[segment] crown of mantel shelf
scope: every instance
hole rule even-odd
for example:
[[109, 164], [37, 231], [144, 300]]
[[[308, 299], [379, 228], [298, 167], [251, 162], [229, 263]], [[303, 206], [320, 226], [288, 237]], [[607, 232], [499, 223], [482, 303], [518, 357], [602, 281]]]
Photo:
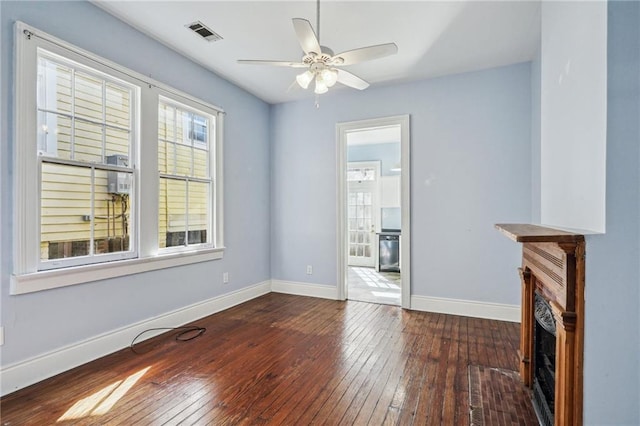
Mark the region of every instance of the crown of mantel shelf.
[[513, 241], [524, 243], [544, 242], [567, 243], [574, 243], [584, 241], [584, 235], [578, 234], [538, 225], [528, 224], [496, 224], [495, 227]]

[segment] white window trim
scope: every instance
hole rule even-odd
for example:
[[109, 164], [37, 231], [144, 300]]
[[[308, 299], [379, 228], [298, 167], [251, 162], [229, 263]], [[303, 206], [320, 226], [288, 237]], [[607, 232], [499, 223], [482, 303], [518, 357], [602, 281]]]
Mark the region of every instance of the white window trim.
[[[14, 160], [13, 229], [13, 273], [11, 277], [11, 294], [21, 294], [129, 275], [149, 271], [213, 260], [222, 258], [224, 253], [223, 226], [223, 126], [224, 110], [200, 100], [63, 41], [18, 21], [15, 26], [15, 71]], [[52, 46], [46, 50], [63, 51], [63, 56], [81, 63], [91, 62], [91, 67], [109, 74], [115, 72], [128, 76], [131, 81], [142, 88], [138, 106], [140, 112], [136, 132], [140, 138], [134, 158], [140, 158], [143, 143], [145, 156], [157, 155], [157, 118], [158, 98], [162, 92], [178, 97], [216, 112], [216, 128], [213, 168], [213, 202], [212, 211], [214, 248], [197, 249], [194, 245], [185, 250], [159, 254], [158, 243], [158, 217], [157, 213], [158, 197], [158, 173], [155, 161], [152, 167], [139, 162], [136, 166], [137, 191], [144, 187], [145, 193], [135, 199], [137, 216], [138, 258], [42, 271], [38, 271], [39, 254], [39, 224], [34, 225], [34, 217], [23, 213], [37, 210], [37, 197], [25, 197], [21, 194], [37, 193], [39, 183], [33, 177], [38, 175], [35, 115], [31, 108], [36, 97], [36, 86], [37, 68], [35, 51], [40, 43]], [[32, 37], [37, 37], [38, 43], [27, 44]]]

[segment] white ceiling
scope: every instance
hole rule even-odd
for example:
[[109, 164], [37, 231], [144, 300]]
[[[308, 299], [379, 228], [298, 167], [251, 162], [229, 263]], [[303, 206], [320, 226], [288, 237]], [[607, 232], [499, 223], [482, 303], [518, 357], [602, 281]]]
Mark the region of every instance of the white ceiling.
[[[540, 32], [540, 2], [519, 0], [505, 1], [354, 1], [322, 0], [321, 5], [320, 42], [337, 53], [365, 46], [393, 42], [399, 47], [397, 55], [345, 67], [349, 71], [375, 85], [409, 81], [500, 66], [530, 60], [538, 49]], [[289, 89], [300, 69], [237, 64], [237, 59], [259, 59], [299, 61], [303, 54], [295, 35], [291, 19], [295, 17], [308, 19], [316, 28], [316, 2], [312, 0], [286, 1], [129, 1], [95, 0], [95, 4], [136, 28], [269, 103], [278, 103], [315, 96], [311, 90]], [[208, 43], [184, 26], [199, 20], [224, 38], [220, 41]], [[355, 90], [338, 84], [330, 90]]]

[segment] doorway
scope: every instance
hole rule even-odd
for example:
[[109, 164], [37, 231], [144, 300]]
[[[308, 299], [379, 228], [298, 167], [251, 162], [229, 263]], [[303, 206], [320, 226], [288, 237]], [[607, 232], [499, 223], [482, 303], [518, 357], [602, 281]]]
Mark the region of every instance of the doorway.
[[338, 291], [340, 300], [350, 299], [376, 303], [400, 305], [404, 308], [410, 308], [410, 265], [409, 134], [409, 115], [337, 124], [338, 155], [338, 230]]

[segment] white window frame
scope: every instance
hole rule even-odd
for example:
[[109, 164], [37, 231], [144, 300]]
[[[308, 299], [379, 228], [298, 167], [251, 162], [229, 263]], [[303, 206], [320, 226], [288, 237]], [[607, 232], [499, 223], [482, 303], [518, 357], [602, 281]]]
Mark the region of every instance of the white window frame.
[[[222, 258], [224, 253], [223, 234], [223, 163], [223, 123], [224, 113], [221, 109], [56, 38], [21, 22], [15, 23], [14, 165], [13, 221], [13, 272], [11, 278], [10, 294], [21, 294], [78, 284]], [[130, 220], [138, 225], [133, 238], [137, 243], [137, 258], [44, 270], [40, 269], [39, 179], [33, 179], [38, 176], [36, 92], [38, 47], [140, 87], [135, 135], [138, 140], [134, 145], [132, 154], [134, 173], [134, 194], [140, 195], [131, 200], [134, 216]], [[182, 250], [163, 251], [158, 248], [158, 192], [159, 184], [157, 162], [158, 124], [158, 104], [160, 96], [179, 100], [196, 108], [215, 112], [215, 145], [210, 148], [213, 185], [211, 210], [212, 230], [211, 244], [203, 247], [189, 246]]]

